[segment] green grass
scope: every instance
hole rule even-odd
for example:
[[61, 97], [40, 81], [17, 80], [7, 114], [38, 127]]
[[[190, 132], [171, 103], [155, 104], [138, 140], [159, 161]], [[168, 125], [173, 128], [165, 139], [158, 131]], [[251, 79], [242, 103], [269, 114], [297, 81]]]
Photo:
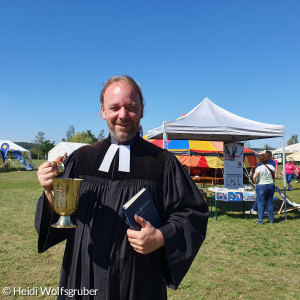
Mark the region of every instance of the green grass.
[[[241, 203], [218, 203], [218, 221], [214, 217], [215, 209], [213, 200], [212, 205], [212, 215], [209, 219], [207, 237], [192, 266], [177, 291], [168, 289], [169, 300], [216, 299], [300, 299], [300, 213], [296, 212], [287, 214], [287, 222], [282, 214], [276, 214], [274, 225], [267, 222], [262, 226], [254, 225], [255, 216], [246, 215], [243, 219]], [[37, 253], [37, 235], [34, 228], [34, 221], [36, 204], [42, 190], [37, 180], [36, 171], [32, 172], [12, 170], [5, 173], [0, 168], [0, 295], [0, 299], [32, 299], [32, 296], [8, 297], [2, 296], [2, 288], [7, 287], [20, 287], [24, 289], [36, 287], [58, 287], [61, 263], [64, 249], [64, 244], [57, 245], [41, 255]], [[294, 190], [286, 193], [296, 202], [300, 204], [300, 183], [294, 185]], [[39, 294], [35, 299], [55, 299], [54, 295], [46, 297]], [[275, 183], [281, 188], [283, 181], [279, 180]], [[35, 161], [37, 167], [42, 161]], [[246, 208], [250, 209], [250, 202]]]

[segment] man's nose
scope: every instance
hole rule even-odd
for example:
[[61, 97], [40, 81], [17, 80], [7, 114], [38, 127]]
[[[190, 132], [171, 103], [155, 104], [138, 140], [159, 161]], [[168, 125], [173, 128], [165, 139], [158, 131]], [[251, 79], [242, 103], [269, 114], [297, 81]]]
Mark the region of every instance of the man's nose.
[[120, 111], [119, 112], [119, 118], [126, 118], [128, 116], [128, 112], [125, 107], [121, 107]]

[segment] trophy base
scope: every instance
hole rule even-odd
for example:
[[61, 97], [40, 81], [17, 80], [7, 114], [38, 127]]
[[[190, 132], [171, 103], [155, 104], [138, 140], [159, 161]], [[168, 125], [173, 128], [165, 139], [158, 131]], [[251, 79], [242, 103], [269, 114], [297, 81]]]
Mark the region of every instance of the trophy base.
[[78, 226], [75, 224], [71, 222], [73, 221], [71, 221], [69, 216], [60, 216], [60, 217], [57, 223], [51, 225], [51, 227], [58, 228], [75, 228]]

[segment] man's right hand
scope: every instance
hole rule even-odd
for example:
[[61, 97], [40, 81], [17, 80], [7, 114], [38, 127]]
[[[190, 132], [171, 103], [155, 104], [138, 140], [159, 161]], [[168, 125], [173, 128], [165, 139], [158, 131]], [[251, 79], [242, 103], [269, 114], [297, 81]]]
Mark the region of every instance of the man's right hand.
[[[40, 183], [43, 188], [44, 188], [46, 196], [51, 203], [53, 202], [53, 197], [51, 192], [53, 187], [52, 180], [54, 178], [58, 175], [58, 168], [56, 163], [55, 162], [47, 161], [42, 164], [38, 169], [37, 176]], [[57, 162], [62, 162], [63, 158], [62, 156], [61, 156], [56, 159]]]

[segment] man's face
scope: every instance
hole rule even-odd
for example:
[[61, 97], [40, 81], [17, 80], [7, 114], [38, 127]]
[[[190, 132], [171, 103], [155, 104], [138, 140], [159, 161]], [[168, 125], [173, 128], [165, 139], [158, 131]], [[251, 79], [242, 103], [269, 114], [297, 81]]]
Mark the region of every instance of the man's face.
[[143, 108], [140, 100], [138, 95], [130, 84], [125, 81], [119, 81], [111, 84], [106, 90], [103, 98], [104, 100], [101, 106], [102, 118], [107, 121], [107, 124], [111, 135], [119, 142], [125, 142], [133, 138], [137, 132], [139, 127], [140, 120], [143, 116]]

